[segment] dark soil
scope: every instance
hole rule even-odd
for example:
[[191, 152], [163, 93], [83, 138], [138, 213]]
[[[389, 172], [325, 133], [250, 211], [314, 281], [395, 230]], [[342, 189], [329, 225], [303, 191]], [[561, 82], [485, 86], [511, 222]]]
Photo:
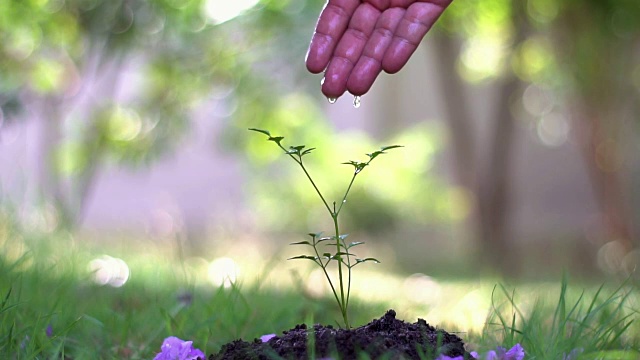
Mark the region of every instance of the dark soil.
[[223, 346], [219, 353], [210, 355], [208, 360], [247, 360], [251, 359], [270, 360], [280, 357], [287, 359], [308, 359], [307, 335], [313, 332], [315, 339], [315, 359], [323, 358], [347, 360], [354, 359], [362, 359], [357, 354], [366, 353], [372, 359], [410, 359], [421, 359], [419, 353], [429, 358], [442, 354], [452, 357], [461, 356], [471, 359], [470, 354], [465, 351], [463, 341], [457, 336], [431, 326], [421, 319], [412, 324], [396, 319], [395, 310], [389, 310], [382, 318], [373, 320], [369, 324], [350, 330], [336, 329], [331, 326], [314, 325], [312, 330], [303, 324], [292, 329], [263, 343], [259, 338], [250, 343], [238, 339]]

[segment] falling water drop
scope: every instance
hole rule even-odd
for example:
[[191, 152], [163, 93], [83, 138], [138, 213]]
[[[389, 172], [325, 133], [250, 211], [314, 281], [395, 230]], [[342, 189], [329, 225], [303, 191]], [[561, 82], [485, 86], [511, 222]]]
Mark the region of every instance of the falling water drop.
[[361, 97], [359, 96], [354, 96], [353, 104], [354, 108], [359, 108], [361, 104]]
[[334, 104], [337, 100], [337, 98], [333, 97], [327, 97], [327, 99], [330, 104]]

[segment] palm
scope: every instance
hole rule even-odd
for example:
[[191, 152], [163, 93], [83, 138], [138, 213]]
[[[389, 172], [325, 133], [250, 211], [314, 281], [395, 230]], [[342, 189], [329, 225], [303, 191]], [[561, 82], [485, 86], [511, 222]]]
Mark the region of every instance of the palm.
[[329, 0], [320, 15], [307, 55], [306, 64], [309, 71], [319, 73], [325, 70], [322, 92], [328, 97], [337, 98], [347, 91], [355, 95], [361, 95], [368, 92], [381, 70], [394, 74], [404, 66], [419, 44], [421, 40], [452, 0]]

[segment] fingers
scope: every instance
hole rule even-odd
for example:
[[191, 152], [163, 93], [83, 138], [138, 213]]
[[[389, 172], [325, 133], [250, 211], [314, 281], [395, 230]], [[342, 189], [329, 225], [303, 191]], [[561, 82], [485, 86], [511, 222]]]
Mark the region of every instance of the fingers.
[[353, 14], [360, 3], [360, 0], [329, 0], [325, 6], [321, 13], [306, 56], [306, 65], [308, 70], [313, 73], [320, 73], [326, 68], [332, 56], [337, 43], [345, 31]]
[[410, 5], [407, 9], [398, 25], [392, 41], [382, 60], [382, 69], [389, 73], [396, 73], [405, 65], [420, 43], [423, 38], [433, 25], [442, 13], [450, 1], [441, 1], [437, 4], [424, 2], [417, 2]]
[[328, 97], [336, 98], [342, 95], [347, 89], [347, 81], [355, 65], [358, 61], [380, 15], [380, 11], [367, 4], [363, 4], [355, 11], [347, 29], [337, 45], [332, 58], [326, 70], [322, 86], [322, 92]]
[[375, 28], [366, 45], [361, 56], [350, 75], [347, 84], [347, 88], [351, 94], [358, 96], [362, 95], [369, 91], [372, 85], [382, 69], [382, 60], [389, 47], [392, 42], [394, 33], [404, 14], [404, 10], [400, 8], [393, 8], [386, 11], [379, 17], [376, 23]]

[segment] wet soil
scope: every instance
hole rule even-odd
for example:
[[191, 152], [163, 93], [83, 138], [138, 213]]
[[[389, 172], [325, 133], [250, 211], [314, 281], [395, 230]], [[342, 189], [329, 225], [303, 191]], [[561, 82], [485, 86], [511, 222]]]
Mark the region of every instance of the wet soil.
[[[349, 330], [334, 328], [330, 326], [314, 325], [312, 330], [303, 324], [272, 338], [266, 342], [256, 339], [252, 342], [237, 340], [223, 346], [219, 353], [210, 355], [208, 360], [269, 360], [282, 358], [287, 359], [310, 359], [308, 350], [315, 347], [315, 359], [339, 359], [343, 360], [362, 359], [362, 354], [366, 353], [370, 359], [430, 359], [440, 354], [452, 357], [461, 356], [471, 360], [470, 354], [464, 350], [464, 342], [457, 336], [433, 327], [421, 319], [414, 323], [409, 323], [396, 319], [395, 310], [388, 310], [385, 315], [363, 326]], [[307, 345], [310, 343], [315, 342], [315, 346]]]

